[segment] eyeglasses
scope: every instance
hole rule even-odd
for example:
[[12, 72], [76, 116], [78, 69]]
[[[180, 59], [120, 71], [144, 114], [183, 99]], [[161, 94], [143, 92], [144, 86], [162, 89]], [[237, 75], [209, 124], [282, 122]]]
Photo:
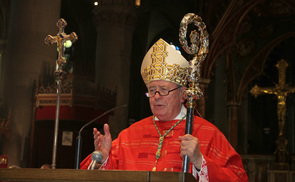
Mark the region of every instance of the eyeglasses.
[[183, 86], [180, 86], [171, 90], [167, 90], [164, 88], [162, 88], [158, 91], [154, 89], [150, 89], [149, 91], [145, 93], [147, 97], [148, 97], [150, 98], [155, 96], [157, 92], [160, 96], [165, 96], [169, 95], [169, 93], [182, 87]]

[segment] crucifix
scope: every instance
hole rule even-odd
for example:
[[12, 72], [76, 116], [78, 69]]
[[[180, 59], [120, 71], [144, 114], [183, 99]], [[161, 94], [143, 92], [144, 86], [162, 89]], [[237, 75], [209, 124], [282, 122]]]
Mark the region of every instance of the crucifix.
[[258, 87], [256, 84], [250, 91], [250, 93], [256, 97], [259, 95], [264, 94], [275, 94], [277, 97], [278, 102], [277, 105], [277, 112], [279, 131], [279, 136], [276, 142], [277, 144], [277, 148], [275, 152], [275, 155], [277, 155], [277, 161], [275, 162], [282, 163], [286, 163], [288, 162], [286, 156], [287, 153], [288, 155], [287, 148], [287, 144], [288, 142], [284, 135], [285, 122], [286, 108], [286, 99], [289, 93], [294, 93], [295, 91], [295, 87], [291, 87], [285, 82], [286, 78], [286, 68], [288, 67], [288, 63], [284, 60], [282, 59], [275, 65], [278, 69], [279, 73], [278, 78], [278, 83], [274, 85], [276, 86], [274, 87]]
[[57, 34], [57, 36], [53, 36], [49, 35], [45, 38], [45, 43], [49, 45], [51, 45], [55, 43], [57, 43], [58, 53], [58, 57], [56, 61], [56, 71], [55, 71], [57, 86], [57, 101], [56, 112], [55, 125], [54, 136], [53, 147], [52, 162], [52, 166], [51, 164], [52, 169], [55, 169], [56, 163], [56, 156], [57, 144], [58, 132], [59, 118], [60, 102], [61, 86], [61, 82], [63, 78], [63, 77], [66, 73], [67, 72], [63, 71], [63, 67], [66, 63], [66, 60], [64, 56], [64, 43], [68, 40], [70, 40], [73, 44], [78, 38], [75, 32], [70, 33], [72, 34], [67, 35], [64, 31], [65, 26], [66, 28], [67, 22], [63, 19], [62, 18], [58, 20], [56, 24], [59, 29], [59, 31]]

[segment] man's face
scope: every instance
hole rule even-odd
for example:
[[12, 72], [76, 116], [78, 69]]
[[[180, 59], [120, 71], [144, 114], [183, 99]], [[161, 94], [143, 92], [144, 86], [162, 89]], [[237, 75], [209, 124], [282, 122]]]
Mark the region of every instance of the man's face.
[[[150, 105], [151, 110], [154, 115], [162, 121], [169, 121], [174, 119], [179, 113], [181, 109], [181, 106], [184, 101], [184, 99], [182, 93], [184, 89], [186, 88], [182, 87], [180, 88], [170, 92], [169, 95], [165, 96], [160, 96], [160, 94], [156, 93], [154, 97], [150, 97], [149, 99]], [[157, 91], [165, 89], [167, 90], [171, 90], [176, 88], [179, 86], [176, 84], [168, 81], [164, 81], [158, 80], [160, 81], [153, 81], [148, 84], [148, 90], [157, 90]]]

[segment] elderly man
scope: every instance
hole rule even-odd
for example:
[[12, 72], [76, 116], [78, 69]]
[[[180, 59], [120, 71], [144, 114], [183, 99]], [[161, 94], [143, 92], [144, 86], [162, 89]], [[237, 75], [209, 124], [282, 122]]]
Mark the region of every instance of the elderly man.
[[[186, 88], [189, 64], [186, 59], [167, 43], [161, 39], [153, 45], [144, 58], [141, 69], [141, 73], [148, 90], [146, 94], [149, 99], [151, 111], [154, 115], [144, 119], [133, 124], [119, 134], [118, 138], [112, 141], [109, 126], [105, 123], [104, 128], [105, 135], [102, 135], [95, 127], [93, 131], [95, 150], [100, 150], [103, 154], [103, 163], [99, 168], [101, 169], [137, 170], [154, 171], [168, 171], [181, 172], [183, 157], [187, 155], [190, 162], [190, 172], [200, 181], [249, 181], [240, 157], [233, 148], [222, 133], [211, 123], [197, 116], [194, 117], [192, 135], [185, 133], [186, 109], [184, 105], [183, 93]], [[87, 169], [91, 162], [90, 154], [81, 164], [81, 169]]]

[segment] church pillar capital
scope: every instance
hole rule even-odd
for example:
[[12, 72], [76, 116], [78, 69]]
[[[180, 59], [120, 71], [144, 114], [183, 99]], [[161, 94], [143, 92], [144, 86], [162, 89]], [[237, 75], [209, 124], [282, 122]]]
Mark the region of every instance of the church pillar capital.
[[227, 101], [227, 107], [231, 108], [232, 107], [238, 107], [236, 108], [240, 107], [240, 103], [239, 103], [235, 101]]
[[135, 25], [137, 18], [135, 3], [135, 1], [133, 0], [118, 1], [114, 1], [104, 0], [106, 1], [101, 1], [100, 5], [95, 8], [93, 12], [94, 14], [94, 22], [96, 26], [105, 25], [103, 24], [118, 25], [123, 26], [132, 27], [132, 25]]
[[207, 87], [211, 80], [212, 79], [206, 78], [200, 78], [199, 84], [201, 85], [205, 85], [203, 86]]

